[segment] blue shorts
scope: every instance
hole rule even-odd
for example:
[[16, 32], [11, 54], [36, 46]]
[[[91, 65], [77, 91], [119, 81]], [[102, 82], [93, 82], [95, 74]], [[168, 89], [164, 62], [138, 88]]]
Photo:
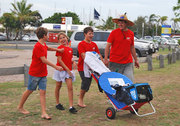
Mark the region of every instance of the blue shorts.
[[32, 91], [36, 90], [36, 89], [38, 85], [38, 90], [46, 90], [47, 79], [45, 75], [45, 77], [36, 77], [29, 75], [28, 85], [27, 88], [28, 90], [32, 90]]

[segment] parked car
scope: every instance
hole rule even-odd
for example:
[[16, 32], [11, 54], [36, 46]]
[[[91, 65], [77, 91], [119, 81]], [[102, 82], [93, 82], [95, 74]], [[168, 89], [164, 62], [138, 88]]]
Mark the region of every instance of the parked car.
[[[104, 50], [106, 46], [107, 42], [107, 39], [110, 33], [110, 31], [94, 31], [94, 36], [92, 41], [96, 43], [99, 49], [101, 54], [104, 56]], [[83, 39], [84, 41], [84, 35], [82, 31], [75, 31], [71, 36], [70, 40], [71, 42], [71, 47], [73, 50], [73, 54], [78, 56], [77, 45], [78, 47], [79, 41], [80, 43]]]
[[160, 37], [164, 38], [168, 40], [171, 40], [171, 37], [168, 35], [164, 35]]
[[152, 41], [154, 39], [150, 36], [144, 36], [145, 41], [146, 40], [148, 40]]
[[32, 41], [36, 41], [37, 43], [38, 39], [36, 35], [30, 35], [29, 39], [30, 43]]
[[144, 43], [149, 43], [150, 45], [150, 49], [152, 53], [155, 53], [158, 49], [159, 51], [159, 45], [156, 43], [152, 41], [143, 39], [142, 38], [138, 40], [142, 40], [140, 41]]
[[[94, 36], [92, 41], [96, 43], [99, 49], [101, 54], [102, 54], [103, 57], [104, 55], [104, 51], [107, 43], [107, 39], [111, 31], [94, 31]], [[151, 45], [148, 43], [143, 43], [143, 41], [141, 40], [136, 40], [135, 38], [135, 47], [137, 55], [137, 56], [142, 57], [142, 56], [146, 56], [152, 52], [151, 49]], [[70, 38], [71, 43], [71, 47], [73, 50], [73, 54], [78, 56], [77, 45], [78, 47], [79, 41], [80, 43], [83, 39], [84, 41], [84, 35], [82, 31], [77, 31], [73, 32], [73, 33]]]
[[0, 34], [0, 41], [6, 41], [7, 39], [7, 38], [4, 34]]
[[161, 36], [154, 36], [153, 39], [154, 41], [159, 42], [161, 38]]
[[180, 40], [180, 36], [179, 36], [175, 35], [177, 36], [172, 36], [172, 39]]
[[169, 45], [169, 40], [163, 37], [162, 37], [160, 41], [160, 44], [163, 45]]
[[23, 41], [29, 41], [30, 37], [29, 35], [24, 35], [22, 38]]
[[149, 54], [153, 54], [152, 53], [151, 47], [149, 43], [144, 43], [143, 40], [138, 40], [138, 39], [134, 41], [134, 45], [136, 52], [137, 57], [145, 57]]
[[169, 46], [170, 44], [171, 48], [175, 48], [179, 47], [178, 40], [174, 39], [171, 39], [169, 42]]

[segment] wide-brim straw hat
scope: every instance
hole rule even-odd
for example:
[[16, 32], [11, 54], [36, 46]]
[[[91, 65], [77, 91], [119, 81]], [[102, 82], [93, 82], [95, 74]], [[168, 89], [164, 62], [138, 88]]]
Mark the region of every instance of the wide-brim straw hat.
[[118, 21], [125, 21], [128, 27], [129, 26], [133, 26], [134, 24], [132, 21], [128, 20], [127, 15], [126, 17], [126, 12], [125, 14], [120, 16], [120, 18], [113, 18], [112, 20], [114, 23], [118, 23]]

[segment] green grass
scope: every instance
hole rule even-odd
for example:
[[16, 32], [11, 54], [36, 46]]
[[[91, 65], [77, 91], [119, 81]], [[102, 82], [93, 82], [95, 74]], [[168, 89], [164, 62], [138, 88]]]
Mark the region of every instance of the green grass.
[[[38, 126], [47, 126], [51, 125], [56, 126], [60, 125], [67, 126], [85, 126], [83, 125], [92, 126], [107, 126], [111, 125], [116, 126], [122, 125], [123, 126], [142, 126], [146, 125], [151, 126], [173, 126], [180, 125], [179, 117], [180, 115], [180, 104], [178, 104], [179, 100], [180, 92], [180, 88], [179, 84], [180, 80], [179, 76], [180, 74], [180, 61], [178, 61], [174, 64], [168, 65], [166, 63], [165, 68], [158, 68], [158, 62], [153, 58], [153, 71], [147, 71], [147, 64], [145, 63], [140, 64], [140, 69], [135, 69], [135, 82], [148, 82], [151, 86], [153, 93], [154, 98], [153, 98], [152, 102], [157, 111], [155, 114], [144, 117], [140, 117], [131, 114], [127, 111], [117, 112], [115, 120], [110, 120], [105, 116], [105, 112], [108, 107], [113, 107], [107, 101], [104, 93], [100, 93], [97, 86], [96, 82], [93, 80], [90, 90], [86, 93], [85, 98], [85, 103], [88, 107], [83, 109], [78, 107], [77, 104], [81, 84], [80, 78], [78, 74], [76, 75], [77, 79], [73, 84], [74, 98], [74, 105], [78, 110], [78, 114], [74, 115], [68, 112], [68, 107], [69, 105], [68, 100], [67, 89], [66, 84], [63, 84], [61, 91], [60, 100], [63, 104], [66, 110], [62, 111], [57, 111], [55, 108], [55, 96], [54, 98], [55, 81], [48, 77], [47, 88], [47, 94], [46, 101], [47, 111], [50, 116], [52, 116], [52, 120], [48, 121], [40, 119], [41, 114], [39, 96], [38, 90], [32, 93], [25, 104], [25, 108], [31, 112], [29, 115], [24, 115], [18, 112], [17, 112], [16, 108], [19, 103], [21, 95], [27, 88], [23, 86], [23, 82], [16, 82], [0, 83], [0, 125], [7, 125]], [[152, 111], [148, 104], [146, 104], [139, 109], [141, 113], [151, 112]]]
[[161, 48], [160, 48], [158, 53], [157, 51], [157, 54], [161, 55], [159, 54], [163, 55], [167, 54], [172, 53], [171, 49], [170, 52], [168, 48], [165, 48], [164, 50]]

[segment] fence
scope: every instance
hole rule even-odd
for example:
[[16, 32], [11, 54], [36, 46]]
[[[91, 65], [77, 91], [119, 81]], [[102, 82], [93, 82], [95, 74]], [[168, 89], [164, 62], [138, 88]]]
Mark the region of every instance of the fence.
[[[158, 60], [159, 60], [159, 66], [160, 68], [164, 68], [165, 67], [164, 64], [164, 59], [167, 58], [168, 60], [168, 64], [176, 63], [176, 60], [180, 60], [180, 50], [179, 49], [175, 50], [177, 49], [173, 49], [172, 51], [173, 52], [166, 55], [160, 55], [155, 58]], [[146, 59], [148, 66], [148, 71], [152, 71], [153, 70], [152, 61], [152, 56], [150, 55], [148, 55]]]
[[[0, 76], [11, 75], [20, 74], [24, 74], [24, 86], [27, 86], [28, 82], [28, 78], [29, 66], [28, 67], [25, 63], [24, 66], [20, 67], [4, 68], [0, 68]], [[172, 53], [170, 53], [166, 55], [160, 55], [155, 58], [158, 60], [159, 60], [159, 64], [160, 68], [164, 68], [164, 59], [167, 58], [168, 60], [168, 64], [176, 63], [176, 60], [180, 60], [180, 49], [176, 50], [173, 50]], [[141, 62], [147, 62], [148, 66], [148, 71], [152, 71], [153, 69], [152, 57], [153, 56], [149, 55], [145, 58], [141, 59], [140, 63]]]
[[24, 74], [24, 86], [27, 86], [28, 82], [28, 77], [29, 65], [28, 67], [25, 63], [24, 66], [20, 67], [5, 68], [0, 68], [0, 76], [11, 75], [20, 74]]

